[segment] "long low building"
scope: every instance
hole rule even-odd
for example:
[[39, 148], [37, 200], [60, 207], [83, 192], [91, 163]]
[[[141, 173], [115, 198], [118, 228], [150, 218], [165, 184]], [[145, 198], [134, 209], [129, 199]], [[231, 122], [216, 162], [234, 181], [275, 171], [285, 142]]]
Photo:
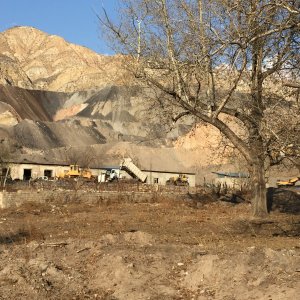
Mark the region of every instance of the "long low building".
[[166, 182], [172, 177], [178, 178], [177, 177], [185, 175], [187, 177], [189, 185], [190, 186], [194, 187], [195, 186], [196, 178], [195, 173], [190, 172], [170, 171], [147, 170], [146, 170], [142, 170], [147, 176], [146, 183], [151, 184], [155, 184], [166, 185]]
[[[47, 176], [49, 178], [53, 178], [57, 177], [61, 174], [66, 173], [70, 168], [69, 164], [65, 163], [53, 163], [38, 161], [30, 161], [27, 159], [18, 159], [12, 162], [8, 162], [5, 167], [2, 168], [2, 175], [5, 175], [8, 167], [10, 176], [14, 180], [27, 180], [34, 179]], [[191, 172], [185, 172], [170, 170], [152, 170], [140, 168], [141, 172], [146, 176], [145, 184], [154, 184], [165, 185], [168, 180], [172, 177], [176, 178], [184, 175], [187, 177], [189, 186], [195, 187], [196, 178], [195, 173]], [[118, 166], [96, 166], [94, 165], [90, 167], [93, 176], [100, 176], [110, 170], [117, 170], [121, 168]], [[125, 169], [119, 170], [121, 178], [134, 178], [134, 174]]]

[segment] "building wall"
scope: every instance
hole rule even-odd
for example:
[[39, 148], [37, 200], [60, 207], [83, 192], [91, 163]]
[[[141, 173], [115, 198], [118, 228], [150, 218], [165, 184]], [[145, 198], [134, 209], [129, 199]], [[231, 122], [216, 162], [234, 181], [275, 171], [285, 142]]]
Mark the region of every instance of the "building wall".
[[[52, 177], [59, 176], [57, 175], [62, 174], [65, 172], [69, 170], [69, 166], [61, 166], [49, 165], [27, 164], [11, 164], [9, 165], [11, 172], [11, 176], [13, 180], [18, 179], [23, 181], [24, 169], [30, 169], [31, 171], [31, 177], [34, 179], [39, 177], [44, 176], [44, 171], [47, 170], [51, 170], [52, 174]], [[96, 176], [97, 176], [106, 171], [105, 169], [91, 169], [92, 174]], [[127, 178], [132, 178], [125, 171], [121, 171], [121, 176]]]
[[69, 167], [67, 166], [60, 166], [46, 165], [26, 164], [10, 164], [11, 176], [14, 181], [16, 179], [23, 180], [24, 170], [27, 169], [31, 170], [31, 176], [33, 179], [39, 177], [44, 176], [44, 171], [47, 170], [51, 170], [52, 174], [52, 177], [54, 177], [61, 173], [65, 172], [64, 171], [69, 169]]
[[[160, 185], [165, 185], [167, 180], [169, 180], [171, 176], [172, 177], [177, 177], [181, 174], [177, 173], [158, 172], [152, 171], [143, 171], [147, 176], [146, 183], [148, 184], [152, 184], [157, 183]], [[194, 187], [195, 185], [195, 174], [189, 174], [185, 175], [188, 177], [189, 186]]]

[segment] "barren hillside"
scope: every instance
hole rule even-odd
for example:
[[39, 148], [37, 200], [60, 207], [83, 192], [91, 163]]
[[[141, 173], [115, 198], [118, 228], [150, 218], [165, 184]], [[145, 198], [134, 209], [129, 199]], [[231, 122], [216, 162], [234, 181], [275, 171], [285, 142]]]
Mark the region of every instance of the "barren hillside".
[[[121, 67], [122, 58], [118, 56], [111, 57], [100, 55], [86, 48], [68, 43], [63, 39], [57, 36], [49, 35], [37, 29], [29, 27], [14, 27], [0, 34], [0, 83], [4, 84], [0, 91], [0, 101], [9, 104], [13, 109], [3, 111], [0, 121], [2, 125], [15, 125], [22, 119], [28, 119], [36, 121], [57, 121], [72, 118], [77, 120], [85, 126], [90, 126], [95, 123], [102, 128], [107, 139], [113, 139], [117, 137], [121, 140], [154, 144], [168, 143], [165, 138], [173, 140], [189, 131], [191, 122], [176, 125], [172, 132], [165, 132], [160, 117], [153, 116], [154, 112], [149, 109], [149, 104], [137, 87], [130, 87], [129, 82], [130, 78]], [[11, 111], [13, 110], [19, 115], [18, 119]], [[9, 86], [22, 87], [26, 90], [15, 88]], [[39, 141], [31, 144], [39, 145]], [[44, 92], [33, 90], [46, 90]], [[126, 82], [122, 79], [126, 76]]]
[[[52, 91], [58, 91], [71, 92], [85, 90], [97, 87], [102, 87], [108, 84], [120, 84], [123, 82], [124, 72], [121, 67], [122, 56], [110, 56], [100, 55], [92, 51], [87, 48], [69, 43], [62, 38], [57, 36], [47, 34], [37, 29], [30, 27], [13, 27], [0, 34], [0, 83], [5, 84], [9, 84], [25, 88], [31, 88]], [[128, 82], [128, 73], [125, 78]]]
[[[19, 119], [27, 119], [45, 121], [52, 121], [55, 113], [58, 108], [65, 102], [68, 95], [61, 93], [38, 91], [24, 89], [7, 85], [0, 85], [0, 102], [4, 108], [4, 102], [11, 107], [19, 117]], [[1, 125], [3, 123], [0, 121]]]
[[[26, 148], [25, 152], [54, 149], [58, 147], [81, 147], [106, 143], [114, 143], [114, 152], [123, 152], [122, 142], [128, 142], [149, 147], [144, 149], [131, 147], [129, 151], [133, 157], [136, 152], [143, 153], [147, 161], [151, 161], [151, 156], [165, 156], [169, 155], [174, 158], [172, 163], [168, 164], [160, 157], [156, 160], [169, 169], [175, 164], [188, 167], [203, 173], [203, 166], [227, 164], [228, 160], [219, 144], [222, 140], [218, 131], [210, 127], [199, 125], [190, 133], [193, 123], [193, 119], [187, 119], [182, 123], [175, 124], [172, 130], [164, 126], [168, 118], [163, 113], [152, 107], [146, 95], [142, 93], [139, 87], [130, 85], [130, 77], [121, 67], [122, 57], [118, 56], [111, 57], [100, 55], [86, 48], [68, 43], [62, 38], [50, 35], [31, 27], [14, 27], [0, 34], [0, 83], [4, 84], [0, 88], [0, 137], [13, 140], [21, 147]], [[157, 151], [160, 146], [170, 147], [162, 150]], [[175, 140], [175, 148], [171, 148]]]

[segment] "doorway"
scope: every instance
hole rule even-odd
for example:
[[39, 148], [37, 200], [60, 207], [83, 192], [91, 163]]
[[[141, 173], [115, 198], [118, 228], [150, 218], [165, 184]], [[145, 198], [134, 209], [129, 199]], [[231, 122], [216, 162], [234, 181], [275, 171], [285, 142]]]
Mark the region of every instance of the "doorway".
[[23, 174], [23, 180], [30, 180], [32, 175], [32, 169], [24, 169]]

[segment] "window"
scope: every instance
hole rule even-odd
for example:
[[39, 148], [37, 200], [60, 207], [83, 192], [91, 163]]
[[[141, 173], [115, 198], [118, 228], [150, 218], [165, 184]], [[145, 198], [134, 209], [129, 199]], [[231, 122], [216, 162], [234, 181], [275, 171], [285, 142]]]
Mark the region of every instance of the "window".
[[7, 170], [7, 168], [2, 168], [1, 174], [2, 176], [6, 176]]
[[159, 178], [154, 178], [154, 183], [158, 183], [157, 184], [159, 183]]
[[44, 176], [47, 176], [49, 178], [53, 177], [52, 174], [53, 176], [53, 171], [51, 170], [46, 170], [48, 169], [44, 170]]

